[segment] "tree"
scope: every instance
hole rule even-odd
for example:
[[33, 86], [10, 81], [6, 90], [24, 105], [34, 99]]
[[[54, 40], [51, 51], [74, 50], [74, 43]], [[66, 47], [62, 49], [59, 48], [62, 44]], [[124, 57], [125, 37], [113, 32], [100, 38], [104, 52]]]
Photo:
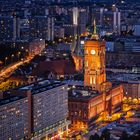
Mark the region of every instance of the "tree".
[[105, 140], [110, 140], [110, 133], [108, 129], [105, 129], [102, 133], [101, 138]]
[[96, 132], [93, 137], [93, 140], [100, 140], [100, 138], [98, 134]]
[[128, 140], [140, 140], [137, 136], [133, 135], [131, 136], [130, 137], [129, 135]]
[[140, 140], [140, 130], [138, 130], [136, 134], [135, 132], [135, 135], [130, 136], [129, 139], [130, 140]]
[[140, 140], [140, 130], [138, 130], [137, 134], [139, 135], [137, 136], [139, 140]]
[[126, 132], [127, 131], [123, 131], [122, 136], [121, 135], [120, 140], [128, 140], [128, 136]]
[[94, 136], [92, 134], [89, 139], [90, 140], [94, 140]]

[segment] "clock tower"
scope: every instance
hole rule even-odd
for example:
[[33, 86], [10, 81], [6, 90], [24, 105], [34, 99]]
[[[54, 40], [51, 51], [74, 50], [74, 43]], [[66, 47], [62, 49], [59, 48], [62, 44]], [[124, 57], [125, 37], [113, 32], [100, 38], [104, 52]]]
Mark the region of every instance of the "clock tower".
[[99, 39], [98, 35], [96, 33], [96, 24], [94, 20], [94, 32], [92, 36], [89, 40], [85, 41], [84, 48], [84, 86], [88, 86], [92, 87], [93, 90], [98, 90], [100, 92], [104, 90], [104, 86], [106, 82], [106, 78], [105, 61], [105, 41]]

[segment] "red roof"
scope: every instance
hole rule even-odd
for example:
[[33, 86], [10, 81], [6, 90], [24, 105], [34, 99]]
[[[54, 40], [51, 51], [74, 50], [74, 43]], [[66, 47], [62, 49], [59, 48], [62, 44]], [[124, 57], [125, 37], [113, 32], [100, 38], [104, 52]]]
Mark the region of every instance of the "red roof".
[[67, 60], [57, 60], [53, 61], [43, 61], [38, 64], [37, 69], [37, 73], [40, 74], [46, 74], [44, 73], [52, 72], [57, 75], [67, 75], [74, 74], [76, 72], [75, 67], [75, 63], [74, 65], [73, 61]]

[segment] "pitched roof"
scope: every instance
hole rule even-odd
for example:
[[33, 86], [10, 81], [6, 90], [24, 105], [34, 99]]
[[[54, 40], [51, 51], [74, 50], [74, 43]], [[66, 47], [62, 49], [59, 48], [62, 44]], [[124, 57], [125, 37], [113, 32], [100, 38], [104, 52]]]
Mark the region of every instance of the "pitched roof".
[[52, 72], [57, 75], [65, 75], [74, 74], [76, 72], [75, 67], [75, 65], [72, 61], [68, 60], [56, 60], [54, 61], [44, 61], [39, 63], [37, 67], [37, 73], [40, 74], [44, 74], [50, 72]]

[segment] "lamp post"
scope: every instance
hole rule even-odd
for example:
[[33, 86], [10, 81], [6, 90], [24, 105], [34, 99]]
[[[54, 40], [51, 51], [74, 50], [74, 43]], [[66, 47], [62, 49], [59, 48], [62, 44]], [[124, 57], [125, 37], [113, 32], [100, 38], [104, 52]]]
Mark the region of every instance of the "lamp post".
[[13, 55], [12, 53], [11, 58], [11, 62], [13, 62], [14, 53]]
[[27, 48], [25, 51], [26, 52], [26, 56], [28, 56], [28, 52], [29, 52]]
[[18, 54], [18, 61], [21, 53], [21, 52], [18, 52], [17, 56]]
[[6, 64], [6, 63], [8, 59], [8, 57], [5, 57], [5, 66]]

